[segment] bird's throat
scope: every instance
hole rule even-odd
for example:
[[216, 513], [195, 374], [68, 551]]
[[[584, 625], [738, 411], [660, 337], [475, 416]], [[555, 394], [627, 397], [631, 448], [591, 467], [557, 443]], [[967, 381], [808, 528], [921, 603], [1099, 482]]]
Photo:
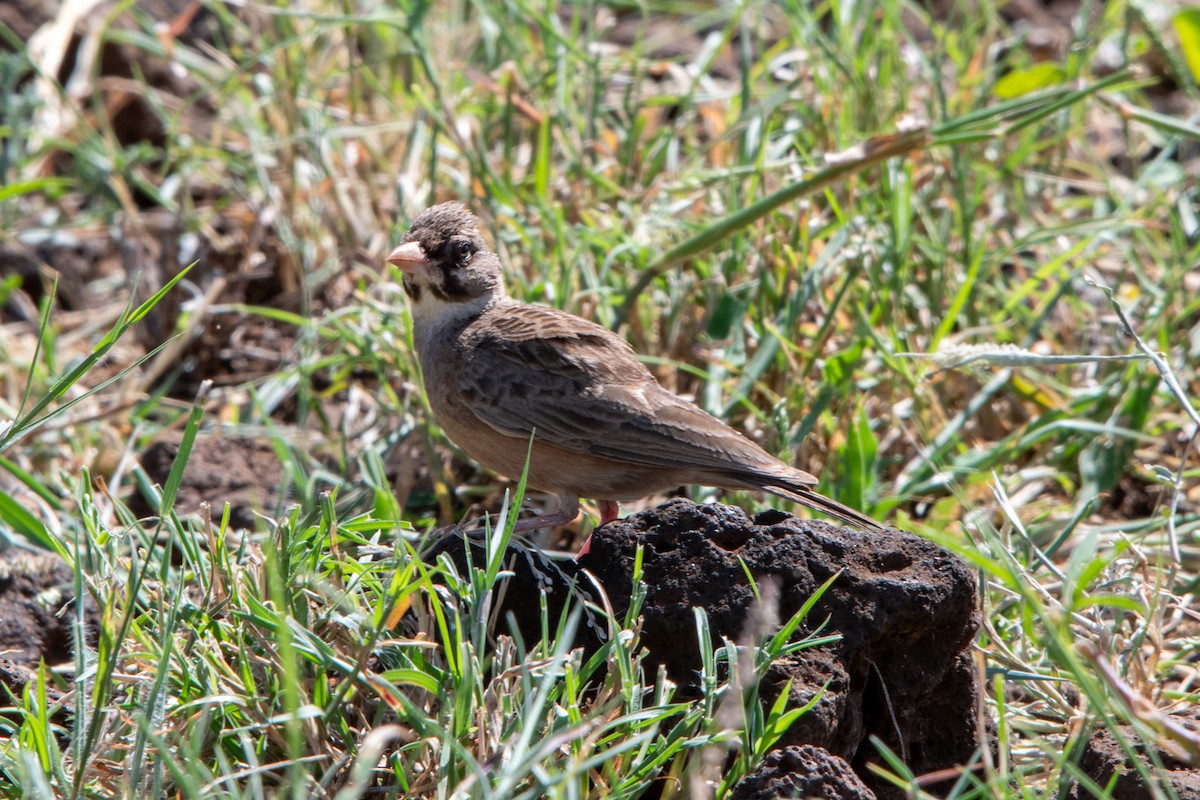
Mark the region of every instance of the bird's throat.
[[424, 287], [418, 287], [418, 292], [408, 291], [411, 302], [411, 314], [414, 343], [423, 360], [437, 350], [437, 344], [452, 341], [465, 327], [478, 318], [493, 304], [503, 298], [491, 293], [461, 301], [448, 302]]

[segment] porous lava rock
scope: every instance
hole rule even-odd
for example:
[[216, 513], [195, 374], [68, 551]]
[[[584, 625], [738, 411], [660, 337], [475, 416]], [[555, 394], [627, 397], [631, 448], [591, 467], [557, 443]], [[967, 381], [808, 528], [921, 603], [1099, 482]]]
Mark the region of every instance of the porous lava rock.
[[[578, 567], [574, 562], [552, 560], [541, 552], [516, 540], [509, 545], [504, 557], [501, 576], [497, 581], [493, 610], [494, 620], [493, 631], [502, 634], [514, 634], [529, 646], [542, 638], [542, 596], [544, 592], [548, 621], [558, 621], [569, 601], [574, 597], [577, 606], [583, 606], [581, 600], [592, 599], [580, 585]], [[432, 564], [446, 557], [459, 577], [468, 577], [470, 568], [485, 569], [487, 564], [485, 533], [477, 530], [465, 531], [454, 525], [432, 531], [429, 546], [423, 549], [421, 555], [423, 561]], [[574, 644], [593, 652], [601, 644], [603, 632], [593, 614], [584, 611]]]
[[812, 745], [793, 745], [770, 752], [759, 767], [734, 787], [731, 800], [776, 800], [780, 798], [801, 798], [816, 800], [873, 800], [876, 796], [858, 777], [845, 760], [833, 755], [823, 748]]
[[[762, 624], [751, 575], [761, 594], [766, 586], [777, 599], [777, 619], [789, 620], [828, 579], [835, 578], [801, 627], [841, 637], [837, 642], [801, 651], [772, 666], [759, 690], [768, 704], [790, 683], [791, 707], [806, 703], [825, 687], [817, 706], [784, 734], [780, 747], [811, 745], [849, 763], [862, 781], [881, 798], [903, 797], [902, 792], [868, 770], [867, 763], [882, 761], [870, 739], [877, 736], [918, 775], [965, 765], [981, 745], [978, 724], [979, 690], [968, 649], [979, 624], [974, 575], [961, 560], [917, 536], [897, 530], [867, 533], [769, 510], [752, 518], [736, 507], [677, 500], [602, 527], [594, 533], [590, 552], [578, 562], [603, 585], [619, 616], [632, 590], [632, 568], [637, 548], [643, 548], [643, 574], [647, 592], [642, 609], [644, 646], [678, 683], [698, 692], [699, 651], [694, 608], [704, 608], [714, 642], [741, 641]], [[796, 765], [814, 762], [814, 751], [807, 749]], [[842, 796], [854, 796], [856, 789], [848, 784]]]
[[[1148, 754], [1146, 745], [1131, 726], [1117, 726], [1121, 736], [1130, 745], [1152, 780], [1170, 785], [1169, 793], [1162, 788], [1149, 786], [1130, 759], [1126, 751], [1108, 727], [1100, 724], [1091, 734], [1079, 762], [1080, 772], [1088, 777], [1094, 785], [1108, 790], [1101, 796], [1115, 800], [1149, 800], [1160, 797], [1174, 797], [1180, 800], [1200, 800], [1200, 769], [1189, 765], [1157, 746], [1153, 747], [1156, 758], [1163, 765], [1161, 770], [1154, 766]], [[1200, 710], [1193, 708], [1181, 714], [1173, 715], [1173, 722], [1200, 738]], [[1098, 795], [1076, 781], [1068, 794], [1068, 800], [1087, 800]]]
[[[772, 510], [751, 517], [736, 507], [676, 500], [596, 529], [589, 552], [574, 563], [552, 561], [524, 545], [509, 548], [494, 611], [499, 633], [515, 628], [527, 643], [541, 636], [540, 593], [545, 592], [551, 619], [557, 619], [569, 597], [589, 591], [591, 582], [579, 572], [585, 569], [605, 591], [618, 619], [625, 614], [632, 591], [636, 549], [643, 548], [642, 646], [648, 651], [647, 669], [661, 663], [683, 692], [700, 696], [700, 657], [694, 608], [704, 609], [715, 647], [725, 640], [741, 643], [773, 633], [781, 622], [789, 620], [824, 583], [833, 580], [797, 632], [839, 637], [834, 642], [799, 651], [771, 665], [758, 689], [768, 705], [788, 686], [790, 708], [805, 704], [821, 693], [816, 705], [786, 732], [763, 764], [736, 787], [734, 797], [903, 798], [904, 793], [869, 770], [868, 763], [882, 761], [870, 738], [882, 740], [918, 776], [966, 765], [981, 745], [978, 721], [979, 689], [968, 649], [979, 624], [974, 575], [961, 560], [919, 537], [896, 530], [865, 533]], [[482, 538], [452, 530], [422, 555], [429, 562], [445, 557], [465, 576], [468, 551], [476, 568], [486, 563]], [[600, 640], [585, 619], [575, 644], [591, 650]], [[934, 795], [951, 784], [921, 786]]]

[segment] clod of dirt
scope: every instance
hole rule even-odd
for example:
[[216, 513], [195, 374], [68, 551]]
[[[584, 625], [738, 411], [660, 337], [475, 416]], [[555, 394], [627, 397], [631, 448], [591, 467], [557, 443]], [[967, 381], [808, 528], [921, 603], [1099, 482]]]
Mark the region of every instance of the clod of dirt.
[[[1120, 735], [1131, 745], [1151, 776], [1164, 779], [1170, 786], [1170, 793], [1147, 785], [1110, 729], [1102, 724], [1091, 735], [1079, 763], [1080, 771], [1097, 785], [1108, 790], [1105, 796], [1114, 800], [1140, 800], [1168, 796], [1175, 797], [1179, 800], [1200, 800], [1200, 769], [1189, 766], [1158, 747], [1154, 748], [1156, 758], [1161, 761], [1163, 769], [1159, 770], [1152, 765], [1146, 746], [1131, 726], [1119, 726]], [[1192, 709], [1188, 713], [1176, 715], [1176, 722], [1200, 737], [1200, 710]], [[1076, 782], [1068, 793], [1068, 800], [1086, 800], [1095, 794]]]
[[845, 760], [831, 754], [823, 748], [811, 745], [788, 747], [772, 751], [756, 770], [738, 783], [731, 794], [732, 800], [774, 800], [778, 798], [811, 798], [815, 800], [875, 800], [876, 796], [858, 777]]
[[825, 581], [837, 576], [804, 623], [810, 631], [823, 624], [822, 634], [840, 634], [840, 642], [803, 651], [771, 668], [760, 690], [768, 704], [791, 679], [791, 707], [809, 701], [828, 684], [817, 707], [785, 734], [779, 745], [815, 745], [849, 762], [861, 779], [881, 798], [900, 798], [904, 794], [866, 769], [868, 763], [881, 761], [869, 738], [877, 737], [901, 757], [917, 775], [963, 765], [981, 745], [977, 726], [978, 688], [967, 650], [979, 624], [974, 576], [962, 561], [914, 535], [895, 530], [868, 534], [771, 510], [751, 519], [738, 508], [677, 500], [598, 529], [579, 567], [591, 571], [605, 588], [619, 615], [632, 590], [631, 571], [637, 547], [644, 547], [643, 644], [677, 682], [698, 692], [699, 651], [693, 607], [705, 609], [713, 640], [745, 641], [749, 633], [768, 634], [749, 575], [762, 593], [776, 595], [778, 620], [788, 620]]
[[[0, 705], [12, 705], [3, 701], [9, 694], [18, 699], [40, 680], [40, 661], [52, 668], [73, 662], [76, 614], [73, 571], [70, 566], [56, 555], [12, 549], [0, 553], [0, 686]], [[36, 690], [45, 695], [51, 720], [60, 725], [69, 725], [72, 705], [63, 703], [64, 693], [51, 680]], [[82, 636], [88, 647], [95, 647], [100, 623], [100, 614], [94, 603], [86, 596], [83, 602]], [[4, 714], [10, 723], [19, 724], [20, 720], [14, 711]]]
[[[73, 658], [73, 635], [72, 626], [75, 615], [71, 608], [74, 603], [73, 570], [57, 555], [31, 553], [17, 550], [8, 550], [0, 554], [0, 655], [9, 665], [36, 667], [41, 660], [52, 666], [70, 662]], [[98, 617], [92, 604], [85, 604], [86, 625], [84, 633], [94, 639]]]
[[[277, 455], [269, 440], [210, 435], [197, 437], [190, 452], [176, 501], [176, 509], [185, 514], [199, 513], [202, 503], [209, 503], [214, 517], [218, 520], [226, 501], [231, 505], [230, 523], [236, 528], [253, 529], [260, 524], [255, 512], [273, 513], [278, 503], [283, 474]], [[152, 481], [161, 485], [165, 483], [179, 451], [180, 437], [176, 435], [151, 443], [140, 459], [143, 468]], [[136, 514], [143, 516], [155, 513], [142, 498], [137, 497], [129, 504]]]
[[[15, 698], [20, 698], [29, 686], [36, 687], [40, 677], [40, 671], [15, 660], [7, 658], [0, 658], [0, 682]], [[54, 685], [46, 685], [44, 689], [48, 705], [52, 706], [51, 716], [54, 721], [60, 724], [66, 724], [69, 720], [68, 706], [58, 704], [67, 696]], [[5, 717], [11, 720], [14, 717], [5, 712]]]

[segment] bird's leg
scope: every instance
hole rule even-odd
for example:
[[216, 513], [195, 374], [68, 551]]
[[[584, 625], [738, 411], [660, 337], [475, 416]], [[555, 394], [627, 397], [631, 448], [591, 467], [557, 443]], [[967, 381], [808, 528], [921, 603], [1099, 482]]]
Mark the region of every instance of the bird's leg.
[[561, 495], [558, 495], [559, 505], [559, 510], [553, 514], [530, 517], [518, 520], [515, 524], [513, 529], [514, 533], [521, 533], [533, 530], [556, 527], [569, 524], [579, 515], [579, 505], [578, 498]]
[[[601, 515], [601, 519], [596, 527], [601, 527], [617, 519], [619, 514], [620, 509], [618, 501], [604, 500], [597, 501]], [[580, 557], [587, 554], [590, 550], [592, 535], [591, 533], [587, 538], [576, 555], [576, 560]]]
[[600, 527], [617, 519], [619, 515], [620, 509], [619, 502], [608, 500], [600, 500], [598, 503], [601, 514], [601, 519], [597, 527]]

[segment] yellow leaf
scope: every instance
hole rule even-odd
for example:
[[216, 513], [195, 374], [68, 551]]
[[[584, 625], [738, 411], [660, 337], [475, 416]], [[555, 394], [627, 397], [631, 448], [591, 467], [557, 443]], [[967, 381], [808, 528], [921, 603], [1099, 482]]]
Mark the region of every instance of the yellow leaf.
[[1179, 12], [1173, 19], [1173, 25], [1177, 34], [1182, 53], [1191, 73], [1193, 80], [1200, 85], [1200, 8], [1191, 8]]
[[1063, 70], [1056, 64], [1049, 62], [1044, 62], [1025, 69], [1012, 71], [999, 80], [994, 87], [994, 94], [1000, 99], [1006, 100], [1016, 98], [1040, 89], [1062, 82], [1065, 77]]

